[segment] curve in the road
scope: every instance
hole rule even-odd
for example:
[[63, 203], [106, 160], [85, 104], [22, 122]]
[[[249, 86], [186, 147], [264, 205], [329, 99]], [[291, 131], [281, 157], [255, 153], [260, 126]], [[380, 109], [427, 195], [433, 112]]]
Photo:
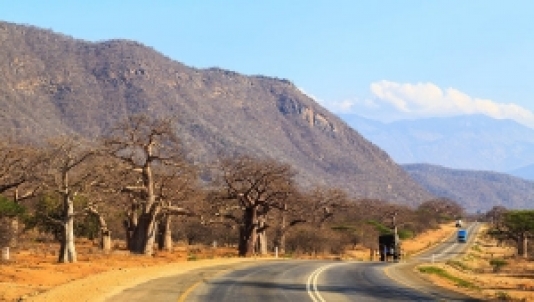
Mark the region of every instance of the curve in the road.
[[[445, 256], [436, 258], [443, 261], [463, 251], [469, 244], [458, 244], [452, 239], [444, 242], [439, 247], [431, 249], [411, 259], [411, 263], [350, 262], [307, 260], [288, 260], [266, 261], [231, 267], [222, 267], [208, 272], [200, 271], [195, 274], [181, 275], [151, 281], [113, 297], [109, 301], [188, 301], [311, 301], [315, 302], [334, 301], [434, 301], [440, 300], [455, 301], [477, 301], [464, 295], [442, 289], [416, 278], [412, 272], [414, 266], [428, 260], [432, 254]], [[473, 234], [479, 228], [475, 225], [470, 229]], [[471, 244], [474, 236], [470, 236]]]

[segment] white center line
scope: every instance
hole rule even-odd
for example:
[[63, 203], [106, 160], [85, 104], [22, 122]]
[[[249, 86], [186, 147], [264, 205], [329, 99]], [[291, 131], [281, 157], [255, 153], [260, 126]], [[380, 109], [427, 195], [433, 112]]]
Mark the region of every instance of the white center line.
[[321, 266], [311, 273], [307, 280], [306, 288], [309, 295], [313, 302], [324, 302], [326, 301], [321, 295], [318, 289], [317, 285], [317, 281], [321, 273], [332, 266], [341, 265], [341, 263], [335, 263], [337, 264], [332, 264]]

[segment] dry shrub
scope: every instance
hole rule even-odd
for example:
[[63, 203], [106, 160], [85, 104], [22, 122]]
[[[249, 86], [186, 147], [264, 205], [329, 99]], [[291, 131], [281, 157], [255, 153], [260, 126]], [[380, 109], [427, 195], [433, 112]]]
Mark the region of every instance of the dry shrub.
[[286, 242], [286, 252], [293, 254], [302, 254], [312, 256], [316, 256], [322, 254], [343, 254], [346, 246], [350, 244], [346, 237], [339, 233], [328, 229], [320, 229], [308, 226], [300, 226], [288, 235]]

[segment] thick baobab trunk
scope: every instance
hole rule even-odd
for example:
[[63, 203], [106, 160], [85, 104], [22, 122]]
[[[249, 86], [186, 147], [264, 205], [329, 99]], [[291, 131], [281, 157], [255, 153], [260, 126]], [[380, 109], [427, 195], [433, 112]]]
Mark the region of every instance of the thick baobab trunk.
[[[146, 204], [142, 206], [142, 211], [138, 218], [131, 240], [131, 246], [130, 251], [137, 254], [154, 255], [154, 245], [156, 241], [157, 231], [157, 223], [156, 218], [158, 215], [160, 208], [155, 202], [154, 183], [152, 173], [150, 167], [148, 166], [143, 168], [143, 180], [145, 188], [146, 188], [147, 200]], [[149, 156], [152, 153], [148, 152]]]
[[131, 240], [131, 245], [130, 251], [134, 253], [141, 254], [152, 255], [154, 251], [153, 250], [153, 246], [155, 242], [155, 238], [156, 226], [155, 217], [150, 213], [144, 213], [139, 216], [137, 225], [135, 227]]
[[155, 245], [158, 233], [158, 227], [157, 218], [160, 211], [160, 206], [153, 203], [151, 207], [147, 206], [148, 210], [137, 216], [133, 214], [129, 216], [129, 218], [125, 223], [125, 227], [127, 228], [127, 232], [130, 234], [128, 246], [130, 252], [138, 254], [153, 255], [154, 253], [154, 245]]
[[165, 215], [165, 216], [162, 220], [161, 224], [159, 228], [158, 242], [158, 246], [159, 250], [172, 251], [173, 247], [172, 237], [171, 226], [171, 217], [173, 217], [169, 215]]
[[127, 218], [124, 220], [123, 225], [125, 230], [126, 240], [126, 247], [128, 250], [133, 252], [134, 248], [133, 240], [134, 236], [135, 229], [136, 229], [138, 224], [137, 205], [136, 203], [135, 203], [131, 205], [131, 209], [127, 212]]
[[266, 229], [265, 222], [265, 218], [262, 214], [258, 219], [258, 227], [260, 231], [258, 232], [257, 243], [257, 253], [261, 255], [266, 255], [268, 254], [267, 241]]
[[265, 231], [263, 231], [258, 234], [257, 244], [258, 242], [258, 251], [257, 253], [261, 255], [267, 255], [268, 253], [267, 240], [267, 236]]
[[109, 253], [111, 250], [111, 231], [108, 227], [106, 222], [102, 214], [100, 214], [98, 210], [94, 207], [90, 206], [87, 210], [92, 215], [96, 216], [99, 222], [100, 230], [100, 248], [104, 251], [102, 252]]
[[146, 240], [144, 248], [144, 254], [147, 255], [153, 255], [154, 253], [154, 246], [156, 241], [156, 237], [158, 226], [158, 225], [154, 218], [152, 218], [150, 222], [146, 231]]
[[132, 251], [133, 249], [133, 235], [135, 228], [132, 223], [130, 219], [125, 219], [123, 222], [124, 229], [125, 233], [126, 247], [129, 251]]
[[73, 263], [77, 262], [77, 256], [75, 247], [74, 224], [74, 214], [73, 203], [68, 194], [65, 194], [64, 199], [64, 212], [62, 225], [62, 229], [63, 235], [61, 239], [59, 256], [58, 261], [60, 263]]
[[256, 244], [257, 234], [257, 209], [254, 207], [245, 209], [244, 214], [243, 224], [240, 229], [239, 245], [238, 249], [238, 253], [240, 257], [249, 257], [253, 255], [254, 249]]
[[99, 215], [100, 229], [100, 247], [104, 253], [109, 253], [111, 250], [111, 230], [108, 228], [106, 223], [104, 219], [101, 215]]
[[277, 235], [276, 245], [280, 254], [285, 254], [286, 236], [286, 228], [287, 228], [286, 224], [286, 220], [287, 204], [284, 204], [283, 212], [282, 213], [280, 225], [280, 229], [278, 230]]
[[101, 236], [100, 247], [105, 253], [109, 253], [111, 250], [111, 230], [107, 229], [101, 229]]
[[278, 253], [281, 254], [285, 254], [286, 246], [286, 237], [285, 230], [283, 229], [277, 231], [276, 237], [274, 241], [274, 244], [275, 248], [278, 248]]
[[[150, 255], [154, 255], [154, 245], [156, 241], [157, 229], [157, 223], [156, 218], [160, 210], [159, 206], [156, 202], [156, 198], [154, 188], [154, 180], [151, 166], [147, 163], [142, 169], [143, 186], [146, 190], [146, 203], [142, 207], [143, 210], [138, 219], [139, 219], [134, 231], [132, 241], [133, 249], [130, 249], [131, 252], [141, 254]], [[146, 145], [146, 155], [151, 158], [152, 155], [152, 150], [153, 144]]]

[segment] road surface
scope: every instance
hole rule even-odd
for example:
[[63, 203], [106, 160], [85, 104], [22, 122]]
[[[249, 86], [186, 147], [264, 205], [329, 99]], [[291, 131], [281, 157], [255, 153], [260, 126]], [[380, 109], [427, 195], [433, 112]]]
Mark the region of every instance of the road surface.
[[233, 301], [354, 301], [479, 301], [469, 297], [437, 287], [420, 278], [412, 272], [414, 266], [422, 262], [445, 261], [462, 253], [472, 242], [479, 225], [474, 223], [470, 228], [470, 241], [461, 244], [456, 242], [454, 237], [423, 253], [410, 259], [407, 263], [394, 263], [335, 261], [277, 260], [231, 266], [214, 267], [195, 271], [187, 274], [153, 280], [122, 292], [110, 298], [109, 301]]

